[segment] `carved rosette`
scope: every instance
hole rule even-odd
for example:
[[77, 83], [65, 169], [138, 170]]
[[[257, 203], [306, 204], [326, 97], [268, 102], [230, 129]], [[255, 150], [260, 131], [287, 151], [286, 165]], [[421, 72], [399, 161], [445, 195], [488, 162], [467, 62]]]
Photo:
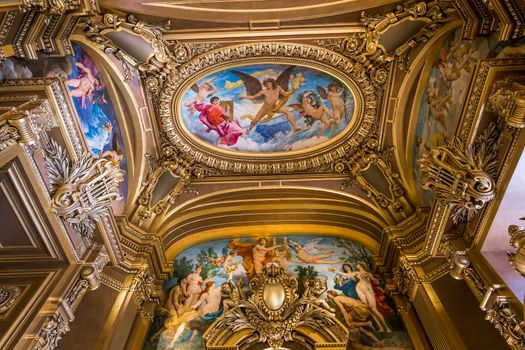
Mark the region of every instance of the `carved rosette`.
[[5, 312], [11, 308], [15, 304], [19, 297], [21, 292], [20, 288], [16, 286], [10, 285], [0, 285], [0, 314]]

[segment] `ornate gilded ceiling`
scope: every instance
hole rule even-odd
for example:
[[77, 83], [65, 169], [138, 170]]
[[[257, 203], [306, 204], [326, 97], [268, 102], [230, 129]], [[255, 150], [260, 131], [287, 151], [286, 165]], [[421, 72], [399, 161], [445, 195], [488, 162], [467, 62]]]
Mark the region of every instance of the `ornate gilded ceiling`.
[[[13, 188], [26, 186], [14, 168], [32, 172], [34, 204], [48, 211], [23, 210], [17, 198], [10, 213], [42, 215], [61, 237], [52, 250], [37, 237], [34, 250], [60, 267], [66, 260], [76, 266], [71, 274], [88, 271], [60, 290], [74, 301], [64, 308], [73, 312], [87, 289], [95, 289], [101, 281], [116, 290], [133, 289], [145, 319], [153, 317], [152, 309], [170, 294], [162, 287], [178, 268], [176, 260], [195, 247], [213, 248], [209, 242], [254, 244], [258, 237], [276, 238], [263, 249], [280, 247], [281, 268], [294, 270], [302, 254], [287, 239], [304, 244], [307, 237], [324, 243], [327, 247], [348, 239], [374, 255], [365, 263], [404, 313], [412, 302], [420, 312], [431, 304], [433, 283], [452, 270], [452, 277], [466, 279], [476, 298], [491, 297], [482, 304], [494, 323], [500, 326], [497, 315], [522, 313], [507, 287], [492, 288], [517, 277], [509, 264], [503, 269], [489, 267], [504, 258], [507, 238], [489, 231], [494, 217], [501, 228], [498, 207], [523, 150], [524, 23], [520, 5], [510, 1], [427, 1], [390, 4], [379, 1], [288, 1], [285, 6], [279, 1], [170, 1], [58, 3], [43, 2], [1, 7], [0, 96], [0, 152], [7, 186], [2, 195], [13, 199]], [[354, 346], [371, 346], [387, 338], [375, 317], [374, 326], [359, 326]], [[514, 318], [502, 332], [508, 343], [525, 348], [525, 339]], [[324, 290], [286, 302], [350, 302], [333, 293], [330, 301]], [[346, 338], [344, 332], [319, 339], [337, 349]], [[39, 323], [72, 322], [72, 313], [63, 312]], [[341, 308], [337, 318], [324, 321], [353, 329]], [[338, 259], [358, 266], [352, 255], [331, 247]], [[215, 269], [214, 284], [228, 282], [225, 267]], [[332, 292], [334, 272], [318, 267]], [[7, 261], [15, 266], [28, 248], [23, 246]], [[156, 328], [160, 340], [181, 329]], [[267, 278], [296, 278], [268, 268]], [[316, 339], [302, 329], [306, 348], [313, 348]], [[425, 342], [409, 327], [409, 335], [416, 348]], [[35, 228], [13, 225], [12, 230], [34, 234]], [[433, 323], [421, 317], [422, 327], [429, 333]], [[101, 272], [107, 261], [116, 268], [110, 273]], [[45, 326], [39, 332], [40, 344], [45, 341]], [[525, 292], [520, 281], [513, 293]], [[170, 323], [180, 325], [182, 313]], [[214, 337], [213, 346], [226, 345]]]

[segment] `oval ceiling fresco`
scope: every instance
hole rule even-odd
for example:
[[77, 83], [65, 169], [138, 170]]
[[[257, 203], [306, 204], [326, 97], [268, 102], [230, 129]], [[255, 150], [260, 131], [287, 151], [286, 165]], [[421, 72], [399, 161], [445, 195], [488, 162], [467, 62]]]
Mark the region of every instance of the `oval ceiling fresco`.
[[347, 84], [329, 73], [310, 67], [288, 64], [269, 63], [232, 66], [206, 75], [186, 87], [178, 104], [178, 113], [184, 127], [192, 136], [213, 147], [245, 153], [277, 153], [303, 150], [328, 143], [342, 135], [354, 120], [355, 96]]

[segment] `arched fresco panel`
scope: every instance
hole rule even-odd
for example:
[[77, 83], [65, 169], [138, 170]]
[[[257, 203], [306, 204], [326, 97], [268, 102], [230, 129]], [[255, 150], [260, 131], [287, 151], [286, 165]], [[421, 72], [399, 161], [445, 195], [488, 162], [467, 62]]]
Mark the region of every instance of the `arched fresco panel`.
[[337, 78], [325, 72], [309, 67], [273, 63], [271, 64], [255, 64], [234, 66], [206, 75], [191, 85], [183, 95], [179, 109], [186, 127], [192, 135], [209, 144], [220, 148], [245, 152], [280, 152], [301, 150], [328, 142], [342, 132], [353, 119], [355, 100], [350, 88]]
[[328, 288], [323, 297], [329, 305], [336, 310], [336, 316], [350, 331], [351, 342], [359, 349], [373, 349], [386, 347], [390, 349], [413, 349], [408, 336], [382, 288], [384, 283], [378, 276], [370, 272], [371, 252], [363, 246], [352, 240], [332, 237], [279, 235], [268, 238], [254, 237], [211, 241], [188, 248], [174, 258], [175, 268], [173, 276], [165, 284], [167, 299], [164, 305], [158, 309], [144, 349], [151, 350], [155, 349], [200, 350], [205, 348], [202, 335], [212, 322], [221, 316], [223, 309], [220, 286], [230, 279], [235, 283], [242, 283], [243, 289], [247, 289], [250, 279], [267, 264], [277, 264], [298, 277], [300, 295], [304, 279], [321, 278], [325, 280]]
[[104, 78], [93, 60], [80, 45], [73, 43], [74, 55], [66, 57], [50, 57], [42, 54], [37, 61], [14, 59], [8, 59], [0, 64], [0, 80], [39, 77], [52, 77], [61, 79], [67, 87], [79, 120], [79, 127], [83, 133], [88, 147], [94, 158], [107, 157], [119, 162], [120, 168], [126, 172], [125, 178], [118, 190], [123, 199], [113, 203], [113, 208], [118, 215], [124, 208], [128, 189], [127, 162], [122, 136], [112, 99], [104, 81]]
[[438, 51], [433, 58], [423, 69], [423, 84], [419, 85], [423, 92], [420, 102], [415, 133], [415, 141], [413, 159], [414, 175], [421, 198], [425, 205], [430, 205], [432, 198], [432, 193], [421, 189], [421, 175], [416, 160], [421, 158], [423, 154], [428, 153], [432, 148], [444, 145], [454, 136], [460, 118], [472, 75], [479, 60], [488, 57], [491, 45], [488, 38], [481, 38], [474, 40], [461, 40], [461, 29], [455, 29], [440, 47]]

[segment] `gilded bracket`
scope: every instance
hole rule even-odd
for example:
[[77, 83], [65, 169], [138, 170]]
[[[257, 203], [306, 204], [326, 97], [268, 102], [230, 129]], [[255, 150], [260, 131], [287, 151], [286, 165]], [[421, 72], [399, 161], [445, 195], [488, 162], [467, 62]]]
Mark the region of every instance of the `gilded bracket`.
[[[338, 173], [349, 174], [349, 179], [342, 184], [341, 189], [347, 188], [351, 186], [356, 186], [366, 192], [368, 197], [379, 207], [387, 210], [396, 219], [404, 219], [410, 214], [411, 208], [405, 196], [405, 192], [398, 175], [392, 168], [390, 160], [391, 154], [391, 149], [380, 150], [377, 138], [371, 137], [362, 144], [361, 148], [354, 152], [346, 155], [334, 164], [334, 170]], [[367, 178], [366, 173], [372, 167], [377, 167], [388, 187], [388, 193], [384, 193], [378, 190]]]
[[[162, 153], [159, 159], [148, 155], [150, 166], [150, 171], [137, 200], [138, 208], [139, 226], [150, 220], [155, 216], [163, 214], [169, 205], [174, 203], [179, 196], [185, 192], [190, 192], [198, 195], [197, 189], [191, 185], [191, 181], [206, 176], [208, 171], [196, 163], [194, 159], [189, 158], [170, 144], [165, 143], [162, 147]], [[166, 172], [170, 172], [171, 175], [178, 179], [176, 184], [169, 193], [156, 203], [152, 203], [153, 192], [157, 185], [159, 178]]]

